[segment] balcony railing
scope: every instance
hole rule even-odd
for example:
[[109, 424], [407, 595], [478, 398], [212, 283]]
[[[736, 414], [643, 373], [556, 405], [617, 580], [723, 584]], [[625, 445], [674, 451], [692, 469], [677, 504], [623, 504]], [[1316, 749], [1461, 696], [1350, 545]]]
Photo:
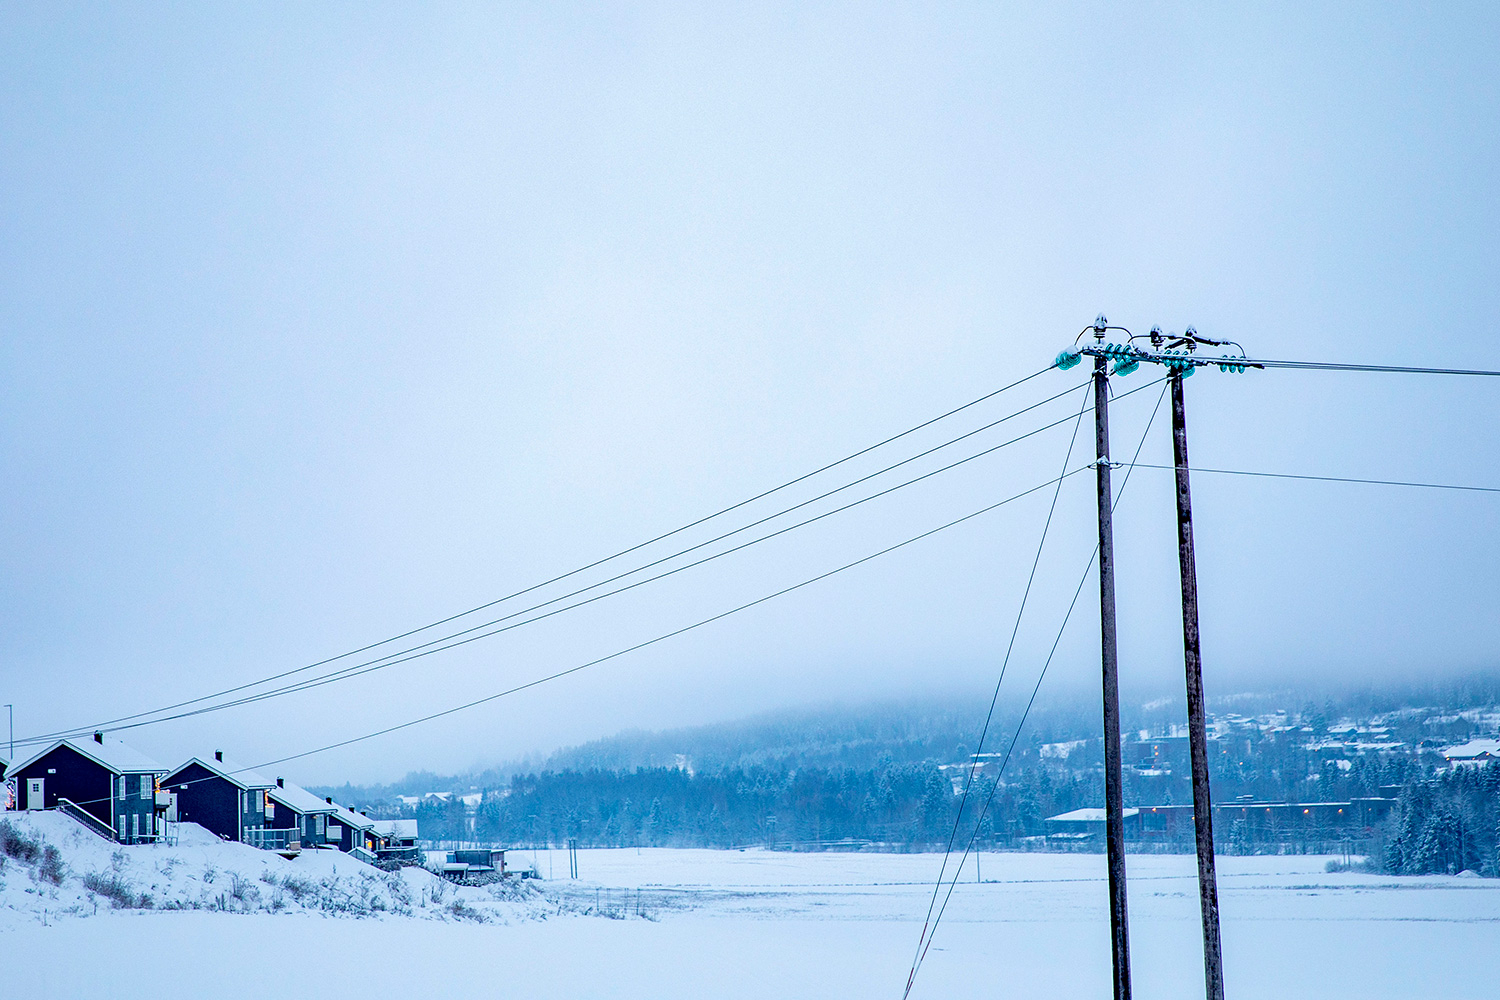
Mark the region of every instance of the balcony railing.
[[281, 852], [300, 849], [301, 832], [297, 829], [249, 828], [244, 831], [244, 843], [250, 846], [265, 850]]

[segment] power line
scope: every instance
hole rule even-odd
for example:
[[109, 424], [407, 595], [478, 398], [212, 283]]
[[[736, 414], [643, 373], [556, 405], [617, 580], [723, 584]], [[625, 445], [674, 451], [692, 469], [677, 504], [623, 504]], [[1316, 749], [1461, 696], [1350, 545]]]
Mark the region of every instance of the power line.
[[[1043, 551], [1060, 493], [1062, 482], [1059, 478], [1050, 504], [1033, 561], [1018, 609], [1012, 632], [978, 741], [978, 748], [972, 760], [939, 871], [917, 946], [906, 987], [906, 994], [910, 993], [939, 892], [945, 876], [948, 861], [958, 834], [974, 775], [998, 702], [999, 696]], [[1070, 462], [1081, 420], [1089, 408], [1087, 394], [1077, 416], [1062, 466], [1065, 472]]]
[[[1085, 465], [1023, 491], [877, 551], [736, 607], [606, 655], [469, 702], [399, 724], [323, 746], [228, 772], [234, 774], [257, 770], [365, 741], [452, 715], [560, 679], [662, 642], [763, 604], [882, 557], [1043, 490], [1088, 469]], [[74, 803], [81, 805], [107, 800], [99, 799]]]
[[[548, 618], [664, 578], [778, 536], [971, 462], [1071, 420], [1071, 416], [1052, 422], [974, 454], [861, 499], [707, 557], [587, 599], [459, 641], [451, 641], [618, 580], [759, 525], [892, 470], [1076, 390], [1077, 385], [1046, 400], [872, 474], [717, 537], [613, 577], [503, 617], [419, 645], [278, 688], [215, 705], [141, 721], [131, 721], [258, 685], [265, 680], [152, 711], [139, 713], [94, 726], [29, 737], [17, 742], [33, 745], [66, 736], [81, 735], [107, 727], [109, 731], [138, 728], [260, 701], [350, 678], [460, 646]], [[1156, 383], [1150, 383], [1121, 394], [1122, 398]], [[301, 668], [281, 676], [309, 669]]]
[[[432, 643], [409, 650], [410, 655], [396, 653], [334, 672], [235, 700], [180, 713], [114, 727], [110, 732], [141, 727], [214, 712], [338, 682], [442, 652], [549, 618], [676, 574], [733, 553], [823, 519], [941, 473], [1073, 418], [1066, 418], [1018, 438], [850, 503], [709, 556], [599, 595], [483, 633], [431, 648]], [[46, 742], [46, 738], [38, 737], [23, 742]]]
[[[1087, 563], [1024, 709], [997, 772], [996, 777], [974, 821], [974, 828], [930, 930], [926, 932], [926, 944], [919, 942], [920, 952], [909, 975], [903, 999], [909, 997], [915, 982], [915, 978], [923, 963], [969, 854], [997, 790], [1002, 776], [1037, 697], [1041, 685], [1053, 661], [1063, 635], [1099, 552], [1097, 542]], [[1118, 491], [1110, 504], [1117, 507], [1130, 478], [1166, 392], [1165, 385], [1143, 431], [1132, 461]], [[942, 884], [941, 876], [934, 888], [934, 899]], [[982, 737], [976, 753], [984, 751]], [[965, 794], [969, 788], [966, 781]]]
[[[1212, 468], [1202, 468], [1194, 466], [1192, 472], [1296, 480], [1407, 487], [1485, 493], [1500, 493], [1500, 487], [1493, 487], [1453, 484], [1330, 476]], [[1158, 464], [1131, 462], [1130, 467], [1175, 471], [1175, 466]]]
[[[1247, 359], [1230, 356], [1227, 361], [1232, 364], [1249, 367], [1380, 373], [1456, 375], [1500, 377], [1500, 371], [1492, 370], [1457, 369], [1417, 366], [1395, 366], [1349, 363], [1285, 360]], [[1204, 358], [1211, 365], [1220, 361], [1216, 358]]]
[[254, 769], [272, 766], [372, 739], [464, 711], [579, 672], [699, 628], [770, 601], [864, 564], [973, 519], [1042, 490], [1089, 468], [1082, 466], [1058, 477], [990, 505], [984, 507], [873, 553], [731, 609], [598, 658], [466, 703], [393, 726], [310, 750], [254, 765]]
[[[641, 543], [487, 603], [409, 631], [325, 659], [177, 703], [108, 720], [92, 726], [41, 734], [18, 742], [28, 743], [74, 734], [86, 734], [97, 729], [169, 711], [232, 694], [311, 670], [438, 627], [566, 579], [688, 530], [774, 494], [909, 435], [999, 395], [1051, 370], [1051, 366], [1042, 370], [778, 486]], [[1075, 386], [840, 487], [736, 529], [618, 575], [497, 619], [345, 669], [356, 669], [385, 658], [400, 656], [512, 618], [604, 585], [695, 550], [825, 498], [976, 435], [1069, 394]]]

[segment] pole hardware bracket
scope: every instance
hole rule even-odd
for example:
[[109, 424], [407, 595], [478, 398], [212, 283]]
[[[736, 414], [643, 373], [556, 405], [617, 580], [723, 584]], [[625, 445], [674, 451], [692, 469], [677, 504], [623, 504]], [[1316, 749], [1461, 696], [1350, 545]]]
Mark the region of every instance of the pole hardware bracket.
[[[1244, 373], [1248, 367], [1264, 367], [1249, 360], [1238, 343], [1226, 340], [1214, 340], [1199, 335], [1191, 325], [1181, 334], [1168, 334], [1154, 326], [1148, 335], [1133, 335], [1128, 329], [1109, 325], [1107, 319], [1101, 315], [1094, 324], [1084, 329], [1072, 345], [1058, 354], [1053, 364], [1060, 370], [1067, 370], [1079, 364], [1084, 356], [1101, 357], [1112, 363], [1110, 374], [1124, 376], [1136, 372], [1142, 363], [1158, 364], [1166, 368], [1170, 376], [1189, 377], [1197, 368], [1215, 365], [1224, 373]], [[1196, 353], [1199, 346], [1237, 349], [1237, 354], [1226, 350], [1216, 356]], [[1122, 343], [1104, 341], [1106, 331], [1120, 331], [1128, 338]], [[1094, 343], [1079, 343], [1086, 334], [1093, 334]], [[1150, 349], [1135, 345], [1136, 340], [1148, 340]]]

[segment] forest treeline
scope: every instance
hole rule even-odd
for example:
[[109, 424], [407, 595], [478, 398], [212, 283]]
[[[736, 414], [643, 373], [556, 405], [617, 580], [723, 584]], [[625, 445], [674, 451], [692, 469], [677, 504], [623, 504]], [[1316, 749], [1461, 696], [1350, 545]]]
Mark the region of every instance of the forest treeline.
[[[548, 772], [515, 777], [506, 789], [492, 791], [472, 810], [458, 799], [426, 801], [401, 812], [418, 818], [426, 839], [480, 840], [516, 846], [561, 846], [574, 839], [583, 847], [738, 847], [751, 845], [813, 849], [851, 840], [903, 851], [945, 846], [954, 831], [958, 805], [949, 777], [935, 766], [890, 763], [874, 769], [732, 769], [706, 776], [672, 768]], [[1374, 792], [1370, 785], [1398, 773], [1406, 779], [1389, 819], [1354, 846], [1370, 854], [1369, 868], [1394, 874], [1454, 873], [1465, 870], [1500, 876], [1500, 767], [1423, 774], [1405, 767], [1351, 776], [1346, 793]], [[976, 806], [989, 802], [978, 825], [976, 843], [986, 849], [1019, 847], [1045, 831], [1045, 817], [1098, 802], [1097, 773], [1071, 774], [1033, 766], [998, 788], [985, 778], [977, 781], [958, 836], [961, 845], [974, 833]], [[1231, 826], [1219, 831], [1220, 849], [1231, 853], [1262, 853], [1294, 849], [1327, 850], [1332, 840], [1256, 839]]]

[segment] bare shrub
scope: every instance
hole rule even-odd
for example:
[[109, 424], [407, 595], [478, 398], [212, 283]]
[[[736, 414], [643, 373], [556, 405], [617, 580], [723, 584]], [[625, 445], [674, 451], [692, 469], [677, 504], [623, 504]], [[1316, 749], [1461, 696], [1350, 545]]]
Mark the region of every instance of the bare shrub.
[[148, 908], [152, 905], [150, 896], [136, 894], [131, 888], [128, 882], [116, 872], [111, 871], [107, 873], [88, 873], [83, 878], [83, 884], [91, 892], [110, 901], [114, 907], [125, 909]]
[[27, 864], [35, 864], [42, 854], [42, 843], [39, 839], [28, 837], [8, 821], [0, 821], [0, 853]]
[[253, 906], [260, 900], [260, 892], [252, 882], [236, 873], [231, 873], [231, 881], [230, 896], [244, 906]]
[[479, 922], [486, 922], [487, 918], [483, 912], [468, 905], [461, 899], [456, 899], [448, 908], [448, 913], [458, 919]]
[[40, 877], [57, 885], [61, 885], [65, 873], [60, 854], [57, 848], [51, 845], [44, 845], [41, 859], [37, 866], [37, 870]]

